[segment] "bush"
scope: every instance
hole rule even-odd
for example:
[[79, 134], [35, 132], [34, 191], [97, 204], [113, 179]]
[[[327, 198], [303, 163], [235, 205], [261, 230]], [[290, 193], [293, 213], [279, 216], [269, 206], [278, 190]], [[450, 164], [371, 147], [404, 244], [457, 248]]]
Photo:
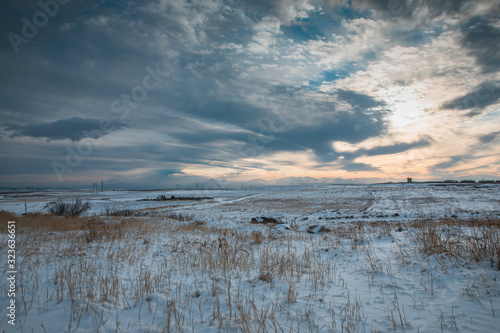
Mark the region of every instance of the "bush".
[[71, 202], [65, 202], [60, 199], [53, 203], [49, 207], [49, 212], [56, 215], [61, 216], [79, 216], [83, 214], [91, 208], [90, 201], [83, 202], [80, 198], [74, 200]]

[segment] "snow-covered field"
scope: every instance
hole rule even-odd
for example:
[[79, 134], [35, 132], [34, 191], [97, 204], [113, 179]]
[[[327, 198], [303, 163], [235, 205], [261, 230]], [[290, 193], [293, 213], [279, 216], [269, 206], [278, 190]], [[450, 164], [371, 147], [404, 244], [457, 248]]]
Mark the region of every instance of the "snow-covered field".
[[[430, 186], [418, 184], [385, 184], [381, 185], [339, 185], [241, 190], [111, 191], [92, 193], [81, 191], [3, 193], [0, 197], [0, 210], [18, 214], [1, 213], [0, 245], [2, 270], [0, 297], [0, 328], [7, 332], [298, 332], [382, 332], [397, 331], [420, 332], [497, 332], [500, 325], [500, 187], [494, 185], [472, 186]], [[7, 262], [7, 220], [16, 220], [16, 326], [10, 326], [7, 307], [10, 301]], [[50, 203], [58, 199], [71, 200], [76, 197], [89, 201], [92, 207], [85, 217], [69, 218], [23, 213], [46, 212]], [[182, 197], [211, 197], [203, 200], [139, 201], [160, 195]], [[148, 216], [102, 216], [107, 212], [126, 209]], [[250, 223], [252, 218], [272, 217], [281, 224]], [[324, 225], [326, 232], [308, 233], [308, 228]]]
[[[425, 217], [443, 217], [455, 215], [459, 217], [482, 216], [500, 216], [500, 185], [462, 186], [434, 186], [415, 184], [383, 184], [379, 185], [337, 185], [306, 187], [276, 187], [248, 190], [180, 190], [158, 191], [108, 191], [95, 193], [82, 191], [15, 193], [0, 195], [0, 209], [15, 213], [47, 211], [47, 204], [58, 199], [69, 200], [76, 198], [90, 201], [92, 208], [87, 214], [94, 215], [104, 214], [106, 206], [118, 210], [122, 209], [171, 211], [195, 214], [196, 219], [226, 225], [249, 221], [253, 217], [262, 215], [275, 217], [287, 222], [297, 222], [306, 217], [318, 221], [327, 221], [372, 220], [409, 221]], [[211, 197], [213, 200], [189, 201], [137, 201], [142, 199], [155, 198], [160, 195], [183, 197]]]

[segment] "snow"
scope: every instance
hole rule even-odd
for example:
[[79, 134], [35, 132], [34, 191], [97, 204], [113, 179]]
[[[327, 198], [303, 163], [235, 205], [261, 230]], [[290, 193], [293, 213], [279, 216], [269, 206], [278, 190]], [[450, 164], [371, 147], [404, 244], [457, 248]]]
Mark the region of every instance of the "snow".
[[[7, 323], [6, 308], [8, 303], [6, 269], [2, 270], [0, 300], [0, 329], [10, 332], [116, 332], [179, 332], [300, 331], [339, 332], [343, 331], [468, 332], [497, 332], [500, 324], [500, 274], [496, 262], [472, 260], [445, 253], [426, 255], [418, 251], [414, 243], [415, 231], [411, 223], [425, 219], [500, 217], [499, 186], [432, 186], [417, 184], [382, 184], [362, 186], [338, 185], [241, 190], [111, 191], [92, 193], [81, 191], [59, 191], [22, 194], [2, 194], [0, 208], [20, 215], [25, 212], [25, 199], [28, 212], [46, 211], [47, 204], [60, 198], [67, 200], [77, 197], [91, 201], [92, 209], [87, 215], [101, 215], [106, 206], [116, 209], [150, 210], [194, 214], [193, 221], [182, 222], [161, 218], [140, 218], [145, 224], [120, 238], [85, 242], [81, 230], [71, 237], [62, 232], [44, 232], [31, 239], [18, 231], [18, 320], [15, 328]], [[160, 195], [211, 197], [215, 199], [195, 201], [136, 201]], [[285, 223], [271, 226], [250, 223], [250, 219], [262, 217], [273, 217]], [[7, 233], [0, 233], [3, 267], [7, 267]], [[479, 238], [469, 227], [449, 227], [451, 233], [463, 232]], [[81, 290], [69, 290], [69, 281], [80, 281]], [[116, 289], [115, 297], [104, 297], [105, 291]], [[322, 226], [332, 229], [331, 233], [318, 233]], [[135, 223], [133, 219], [124, 218], [125, 223]], [[305, 231], [311, 226], [316, 226], [310, 234]], [[199, 227], [191, 227], [195, 220]]]
[[[455, 185], [441, 186], [431, 186], [423, 184], [382, 184], [378, 185], [339, 185], [304, 187], [276, 187], [248, 190], [180, 190], [158, 191], [108, 191], [95, 193], [83, 191], [61, 191], [24, 194], [4, 194], [0, 201], [0, 209], [20, 214], [24, 213], [26, 208], [28, 212], [47, 211], [47, 204], [58, 199], [69, 200], [76, 198], [90, 201], [92, 208], [88, 215], [101, 215], [107, 206], [116, 210], [127, 209], [142, 210], [156, 208], [168, 211], [188, 212], [195, 214], [197, 219], [209, 222], [217, 220], [225, 224], [249, 220], [254, 217], [263, 216], [279, 217], [288, 222], [297, 221], [305, 216], [311, 219], [330, 219], [336, 221], [346, 221], [359, 219], [376, 220], [406, 221], [429, 216], [438, 218], [448, 216], [468, 217], [472, 215], [487, 215], [500, 216], [499, 193], [500, 186], [459, 186]], [[183, 197], [210, 197], [214, 200], [186, 201], [137, 201], [142, 199], [155, 198], [160, 195]]]

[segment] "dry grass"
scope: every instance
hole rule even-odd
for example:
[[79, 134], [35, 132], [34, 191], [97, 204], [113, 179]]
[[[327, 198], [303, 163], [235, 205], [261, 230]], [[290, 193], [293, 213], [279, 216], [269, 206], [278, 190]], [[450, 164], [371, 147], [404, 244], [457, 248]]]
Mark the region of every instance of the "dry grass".
[[475, 262], [477, 263], [487, 261], [500, 270], [500, 219], [483, 218], [485, 219], [445, 219], [437, 222], [431, 221], [421, 221], [411, 224], [412, 230], [412, 240], [419, 252], [429, 255], [440, 254], [444, 254], [454, 259], [463, 266], [464, 262]]
[[108, 216], [123, 217], [161, 217], [179, 221], [191, 221], [195, 218], [194, 214], [180, 212], [166, 211], [162, 211], [155, 209], [148, 208], [144, 209], [117, 209], [109, 206], [105, 206], [102, 215]]
[[252, 243], [257, 245], [262, 243], [265, 239], [265, 235], [260, 231], [253, 231], [250, 236], [251, 240]]
[[367, 228], [375, 229], [374, 225], [367, 224], [362, 221], [357, 222], [347, 223], [342, 223], [337, 226], [333, 231], [337, 237], [351, 240], [351, 247], [353, 251], [360, 245], [364, 244], [367, 239]]
[[[269, 229], [247, 233], [228, 228], [217, 228], [203, 223], [182, 218], [168, 219], [163, 216], [143, 218], [130, 216], [82, 217], [60, 217], [48, 214], [30, 214], [21, 217], [0, 211], [3, 234], [8, 220], [15, 220], [19, 246], [23, 250], [18, 259], [20, 310], [29, 320], [31, 313], [45, 311], [60, 304], [70, 304], [70, 310], [64, 319], [69, 332], [91, 320], [97, 332], [109, 325], [111, 309], [130, 310], [142, 330], [176, 332], [189, 330], [200, 331], [207, 325], [215, 325], [220, 331], [265, 332], [321, 331], [314, 309], [320, 307], [332, 316], [328, 328], [332, 331], [364, 331], [366, 320], [361, 299], [350, 295], [350, 289], [336, 266], [337, 260], [349, 260], [361, 257], [360, 268], [367, 273], [369, 286], [375, 275], [389, 277], [391, 289], [387, 299], [387, 318], [395, 330], [404, 329], [408, 324], [397, 284], [393, 280], [411, 251], [428, 257], [445, 254], [457, 263], [490, 261], [498, 267], [499, 258], [500, 224], [498, 220], [463, 220], [424, 221], [408, 224], [411, 242], [403, 247], [389, 260], [373, 247], [373, 240], [378, 236], [390, 236], [397, 225], [359, 222], [336, 225], [329, 234], [311, 235], [304, 232], [274, 233]], [[463, 294], [481, 300], [479, 285], [484, 284], [482, 275], [463, 288]], [[127, 331], [116, 314], [116, 331]], [[432, 280], [425, 285], [433, 294], [434, 286]], [[339, 254], [352, 257], [344, 258], [335, 257]]]
[[[60, 217], [49, 214], [32, 214], [17, 216], [0, 211], [2, 221], [15, 220], [19, 246], [23, 250], [19, 258], [19, 288], [21, 312], [28, 318], [31, 311], [43, 311], [60, 304], [71, 303], [71, 310], [66, 319], [69, 332], [76, 329], [90, 318], [97, 329], [110, 319], [107, 308], [112, 307], [125, 309], [150, 308], [149, 322], [145, 325], [153, 330], [180, 331], [196, 326], [193, 301], [199, 300], [211, 305], [211, 314], [200, 302], [198, 326], [208, 322], [224, 330], [231, 329], [253, 332], [257, 330], [266, 331], [277, 325], [297, 325], [297, 319], [277, 320], [286, 315], [288, 307], [295, 306], [298, 292], [294, 285], [304, 279], [314, 286], [313, 294], [320, 293], [334, 275], [331, 261], [326, 261], [313, 255], [319, 246], [320, 240], [311, 235], [296, 233], [280, 236], [255, 232], [250, 235], [230, 229], [211, 227], [199, 222], [183, 222], [160, 218], [143, 218], [112, 216], [106, 217]], [[244, 288], [246, 280], [252, 288], [260, 287], [273, 288], [280, 295], [260, 310], [253, 289]], [[186, 277], [194, 277], [201, 289], [211, 289], [210, 300], [199, 295], [192, 298], [193, 292], [183, 282]], [[169, 300], [164, 304], [156, 303], [157, 310], [152, 307], [152, 295], [163, 295]], [[312, 325], [311, 317], [304, 312], [298, 325]], [[306, 243], [306, 249], [298, 249], [293, 245], [297, 240]], [[142, 309], [137, 320], [142, 323], [146, 320], [141, 317]], [[43, 274], [45, 267], [51, 268]], [[121, 326], [117, 318], [116, 327]]]
[[16, 227], [19, 228], [35, 230], [46, 232], [63, 232], [79, 230], [82, 223], [86, 218], [81, 217], [63, 216], [59, 216], [51, 214], [35, 213], [29, 213], [26, 215], [18, 216], [8, 212], [0, 211], [0, 218], [1, 228], [0, 233], [5, 233], [7, 229], [7, 221], [16, 221]]

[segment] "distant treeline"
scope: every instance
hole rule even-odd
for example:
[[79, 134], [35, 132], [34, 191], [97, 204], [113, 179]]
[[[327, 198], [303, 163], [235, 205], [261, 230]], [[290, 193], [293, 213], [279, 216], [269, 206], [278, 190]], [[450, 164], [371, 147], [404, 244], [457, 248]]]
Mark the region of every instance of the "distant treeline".
[[211, 197], [190, 197], [174, 196], [168, 197], [164, 195], [160, 195], [160, 196], [150, 199], [152, 198], [140, 199], [136, 201], [161, 201], [180, 200], [198, 200], [215, 199]]

